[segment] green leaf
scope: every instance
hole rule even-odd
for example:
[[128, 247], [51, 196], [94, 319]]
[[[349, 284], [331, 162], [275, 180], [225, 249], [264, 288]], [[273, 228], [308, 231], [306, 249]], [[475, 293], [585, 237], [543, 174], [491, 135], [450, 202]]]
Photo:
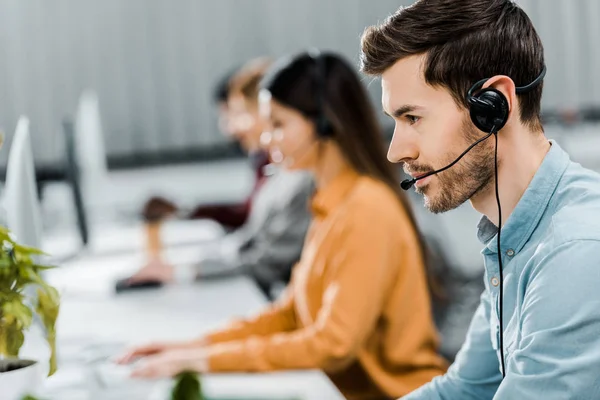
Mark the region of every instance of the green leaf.
[[171, 400], [203, 400], [203, 395], [202, 395], [200, 382], [197, 374], [190, 372], [183, 372], [176, 377], [176, 382], [171, 396]]
[[28, 307], [23, 304], [21, 297], [17, 297], [11, 301], [2, 304], [2, 313], [5, 315], [10, 316], [14, 318], [17, 326], [22, 329], [27, 329], [31, 325], [33, 316], [31, 311]]
[[44, 326], [53, 326], [58, 316], [59, 308], [60, 296], [57, 290], [53, 287], [45, 284], [43, 288], [38, 289], [38, 306], [36, 311], [40, 314], [44, 322]]
[[49, 377], [56, 372], [56, 345], [55, 324], [58, 317], [60, 297], [58, 291], [54, 288], [46, 284], [43, 288], [38, 289], [38, 303], [36, 309], [36, 311], [42, 320], [46, 333], [46, 339], [51, 349], [50, 368]]
[[0, 325], [0, 355], [11, 357], [17, 357], [22, 346], [24, 342], [24, 336], [22, 328], [18, 327], [16, 323], [3, 324], [4, 323]]
[[32, 266], [35, 270], [40, 271], [55, 269], [57, 267], [55, 266], [49, 265], [35, 264]]
[[33, 319], [32, 310], [25, 305], [23, 296], [24, 288], [30, 285], [38, 286], [35, 310], [39, 315], [45, 328], [46, 338], [51, 348], [50, 367], [50, 375], [56, 371], [56, 342], [55, 325], [59, 310], [59, 293], [44, 281], [39, 272], [53, 268], [53, 267], [38, 263], [47, 254], [38, 249], [17, 243], [14, 237], [6, 227], [0, 227], [0, 353], [9, 356], [17, 356], [24, 340], [23, 331], [31, 325]]
[[59, 296], [57, 290], [49, 286], [47, 286], [42, 289], [38, 289], [38, 303], [36, 310], [42, 321], [46, 332], [46, 340], [50, 347], [51, 351], [49, 377], [56, 372], [57, 365], [56, 360], [56, 343], [55, 324], [58, 316], [59, 308]]
[[49, 363], [49, 371], [48, 376], [52, 376], [57, 370], [57, 363], [56, 340], [56, 335], [53, 329], [47, 332], [47, 341], [51, 349], [51, 353]]
[[34, 284], [39, 286], [45, 289], [48, 285], [47, 284], [42, 278], [36, 270], [27, 268], [26, 272], [22, 277], [22, 282], [24, 286], [31, 284]]
[[0, 227], [0, 242], [8, 241], [12, 241], [11, 237], [10, 236], [10, 232], [4, 227]]
[[48, 254], [39, 249], [15, 243], [13, 247], [17, 254], [24, 255], [48, 255]]
[[29, 283], [35, 282], [36, 277], [37, 273], [36, 272], [31, 266], [27, 265], [20, 267], [19, 273], [18, 273], [21, 285], [26, 285]]
[[41, 400], [35, 397], [30, 395], [27, 395], [20, 400]]

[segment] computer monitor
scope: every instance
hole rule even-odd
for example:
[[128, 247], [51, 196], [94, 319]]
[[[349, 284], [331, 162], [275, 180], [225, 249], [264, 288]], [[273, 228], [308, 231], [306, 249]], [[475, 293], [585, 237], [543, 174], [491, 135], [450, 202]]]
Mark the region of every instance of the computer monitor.
[[89, 241], [89, 232], [87, 216], [82, 192], [81, 181], [81, 172], [79, 166], [75, 141], [75, 129], [73, 121], [69, 118], [63, 119], [63, 130], [65, 137], [66, 149], [65, 166], [65, 177], [67, 182], [71, 189], [76, 216], [77, 226], [82, 243], [84, 247], [88, 245]]
[[10, 150], [8, 159], [4, 200], [8, 227], [16, 237], [17, 241], [25, 245], [39, 248], [41, 244], [42, 232], [42, 225], [41, 212], [37, 189], [33, 156], [29, 127], [29, 121], [27, 117], [22, 116], [18, 122]]
[[75, 139], [75, 150], [79, 167], [86, 183], [93, 186], [101, 181], [106, 179], [108, 172], [107, 162], [98, 96], [93, 90], [85, 90], [80, 97], [75, 122], [75, 131], [74, 135]]

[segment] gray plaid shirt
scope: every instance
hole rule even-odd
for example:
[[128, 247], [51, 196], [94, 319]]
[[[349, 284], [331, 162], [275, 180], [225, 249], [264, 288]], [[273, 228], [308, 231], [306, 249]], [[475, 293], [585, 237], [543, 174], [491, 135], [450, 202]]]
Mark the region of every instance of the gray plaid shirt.
[[198, 277], [202, 279], [213, 277], [223, 277], [242, 274], [250, 275], [266, 291], [275, 284], [288, 281], [292, 267], [299, 260], [305, 237], [311, 218], [309, 203], [314, 190], [314, 180], [308, 172], [276, 170], [265, 182], [253, 202], [248, 221], [244, 226], [223, 238], [218, 245], [219, 249], [212, 255], [203, 260], [197, 267]]

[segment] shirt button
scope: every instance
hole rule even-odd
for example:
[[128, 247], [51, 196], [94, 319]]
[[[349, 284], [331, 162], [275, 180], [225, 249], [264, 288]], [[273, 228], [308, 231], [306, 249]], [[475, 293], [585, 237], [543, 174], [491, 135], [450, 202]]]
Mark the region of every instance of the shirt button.
[[496, 277], [491, 278], [491, 281], [490, 281], [493, 286], [496, 287], [499, 285], [499, 279]]
[[511, 257], [515, 255], [515, 251], [512, 249], [508, 249], [506, 253], [509, 257]]

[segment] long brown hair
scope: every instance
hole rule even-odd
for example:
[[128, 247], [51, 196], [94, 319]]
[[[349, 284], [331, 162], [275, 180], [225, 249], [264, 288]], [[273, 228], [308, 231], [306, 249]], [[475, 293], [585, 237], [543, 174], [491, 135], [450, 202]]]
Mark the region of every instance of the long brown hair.
[[[300, 112], [308, 118], [315, 119], [320, 113], [319, 107], [333, 128], [331, 139], [336, 142], [350, 164], [358, 173], [369, 176], [384, 183], [395, 193], [398, 200], [406, 211], [419, 241], [419, 249], [427, 268], [427, 273], [430, 290], [435, 298], [442, 298], [441, 290], [429, 265], [427, 248], [418, 228], [407, 196], [400, 188], [396, 169], [387, 161], [384, 138], [373, 107], [366, 90], [353, 68], [339, 55], [332, 53], [321, 53], [316, 56], [305, 53], [296, 56], [279, 60], [264, 77], [261, 87], [269, 91], [273, 99]], [[317, 87], [319, 81], [323, 87]]]

